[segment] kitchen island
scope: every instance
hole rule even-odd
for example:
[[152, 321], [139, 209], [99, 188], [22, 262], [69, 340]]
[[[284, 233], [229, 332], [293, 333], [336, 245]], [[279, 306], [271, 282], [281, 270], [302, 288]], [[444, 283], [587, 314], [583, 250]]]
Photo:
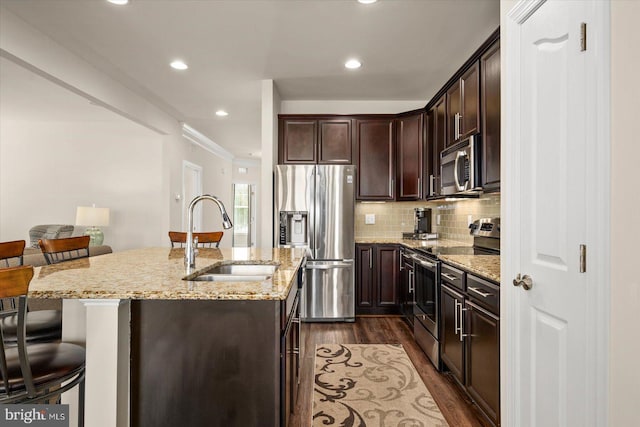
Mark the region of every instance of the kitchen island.
[[[162, 425], [214, 426], [219, 425], [254, 425], [277, 426], [286, 421], [287, 406], [292, 400], [292, 378], [296, 376], [295, 345], [299, 340], [294, 325], [298, 301], [298, 272], [304, 258], [304, 251], [292, 249], [199, 249], [194, 272], [185, 275], [182, 249], [149, 248], [122, 252], [37, 268], [28, 294], [32, 298], [63, 298], [63, 340], [86, 343], [87, 355], [85, 424], [93, 426]], [[278, 268], [269, 280], [244, 282], [217, 282], [186, 280], [207, 272], [219, 265], [244, 262], [278, 264]]]

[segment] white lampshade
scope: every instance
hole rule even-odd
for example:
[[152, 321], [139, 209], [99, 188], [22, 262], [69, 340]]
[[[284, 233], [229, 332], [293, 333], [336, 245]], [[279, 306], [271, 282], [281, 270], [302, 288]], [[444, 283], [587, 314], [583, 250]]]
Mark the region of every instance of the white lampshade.
[[76, 225], [83, 226], [109, 226], [109, 208], [105, 208], [87, 207], [79, 206], [77, 208], [76, 221]]

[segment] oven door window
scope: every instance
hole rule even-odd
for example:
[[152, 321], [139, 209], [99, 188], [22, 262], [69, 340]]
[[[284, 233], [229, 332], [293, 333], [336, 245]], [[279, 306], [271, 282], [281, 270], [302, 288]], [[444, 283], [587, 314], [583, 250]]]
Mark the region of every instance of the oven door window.
[[415, 280], [416, 314], [418, 318], [431, 333], [436, 337], [438, 336], [437, 329], [437, 306], [438, 302], [437, 281], [437, 265], [432, 269], [424, 266], [417, 261], [414, 268], [415, 270]]

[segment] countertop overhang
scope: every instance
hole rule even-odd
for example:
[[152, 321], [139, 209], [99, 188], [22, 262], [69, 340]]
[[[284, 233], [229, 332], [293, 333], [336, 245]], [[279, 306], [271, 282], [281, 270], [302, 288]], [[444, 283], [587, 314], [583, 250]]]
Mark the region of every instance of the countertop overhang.
[[184, 249], [146, 248], [125, 251], [34, 268], [35, 274], [29, 288], [29, 298], [79, 299], [210, 300], [285, 300], [296, 279], [296, 274], [305, 255], [305, 249], [237, 248], [216, 249], [200, 248], [196, 260], [196, 268], [189, 276], [205, 273], [216, 265], [232, 262], [278, 263], [279, 267], [270, 279], [263, 281], [239, 282], [213, 282], [182, 280], [187, 276], [184, 265]]

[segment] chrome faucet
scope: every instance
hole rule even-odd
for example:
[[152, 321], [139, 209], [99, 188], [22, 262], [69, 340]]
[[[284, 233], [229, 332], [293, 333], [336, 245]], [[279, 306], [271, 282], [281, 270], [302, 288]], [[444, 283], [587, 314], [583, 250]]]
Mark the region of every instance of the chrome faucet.
[[190, 203], [188, 209], [188, 222], [185, 252], [185, 265], [188, 275], [195, 267], [195, 248], [193, 236], [193, 214], [195, 206], [202, 200], [209, 200], [216, 203], [222, 215], [224, 229], [229, 229], [233, 226], [231, 221], [222, 202], [215, 196], [207, 195], [201, 195], [194, 198]]

